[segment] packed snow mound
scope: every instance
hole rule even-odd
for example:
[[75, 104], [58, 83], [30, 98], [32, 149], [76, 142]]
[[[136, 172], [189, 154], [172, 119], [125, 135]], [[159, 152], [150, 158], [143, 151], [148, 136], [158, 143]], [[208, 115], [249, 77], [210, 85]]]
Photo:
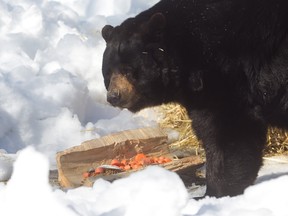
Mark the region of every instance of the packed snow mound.
[[13, 154], [27, 146], [33, 146], [49, 157], [51, 164], [55, 166], [55, 153], [75, 145], [79, 145], [82, 141], [98, 137], [113, 132], [146, 126], [155, 125], [154, 114], [150, 110], [151, 118], [140, 114], [136, 116], [112, 107], [106, 103], [106, 92], [101, 71], [102, 59], [105, 43], [101, 36], [101, 29], [107, 22], [118, 24], [127, 17], [149, 7], [157, 1], [105, 0], [57, 0], [53, 1], [47, 0], [0, 0], [0, 43], [1, 47], [0, 58], [0, 147]]
[[[96, 215], [121, 215], [132, 216], [137, 215], [141, 216], [154, 215], [166, 215], [170, 216], [179, 215], [186, 204], [188, 199], [188, 194], [183, 183], [177, 174], [156, 166], [149, 167], [141, 172], [133, 174], [128, 178], [121, 179], [111, 183], [101, 179], [95, 182], [93, 188], [82, 187], [65, 192], [58, 190], [53, 192], [48, 182], [49, 164], [47, 158], [43, 155], [35, 151], [32, 147], [28, 147], [19, 154], [14, 166], [14, 171], [12, 176], [6, 187], [0, 186], [0, 203], [2, 215]], [[70, 206], [74, 206], [70, 210]], [[17, 203], [17, 208], [14, 207]]]
[[[33, 216], [44, 215], [62, 215], [69, 216], [80, 215], [103, 216], [145, 216], [149, 215], [154, 216], [164, 215], [173, 216], [190, 216], [195, 215], [200, 216], [207, 216], [211, 215], [220, 216], [240, 216], [287, 215], [288, 210], [287, 201], [288, 188], [286, 187], [288, 183], [288, 176], [284, 174], [288, 172], [287, 165], [278, 163], [268, 164], [264, 166], [266, 180], [248, 188], [243, 195], [231, 198], [227, 197], [217, 199], [208, 197], [199, 201], [189, 199], [189, 195], [183, 183], [176, 173], [164, 169], [157, 166], [152, 166], [131, 175], [129, 177], [117, 180], [111, 183], [102, 179], [97, 180], [94, 184], [92, 188], [82, 187], [65, 191], [56, 188], [52, 189], [48, 182], [49, 163], [47, 159], [43, 154], [36, 151], [33, 147], [29, 147], [20, 152], [15, 164], [13, 174], [11, 180], [5, 185], [0, 183], [0, 199], [1, 215], [29, 215]], [[272, 173], [278, 170], [282, 170], [282, 176], [278, 173], [280, 177], [277, 177]]]
[[12, 177], [5, 188], [2, 184], [0, 187], [0, 197], [1, 215], [9, 216], [24, 215], [43, 215], [47, 216], [56, 215], [78, 215], [61, 203], [61, 200], [57, 199], [48, 183], [49, 162], [45, 156], [35, 151], [32, 147], [28, 147], [19, 154], [19, 156], [14, 165], [14, 170]]

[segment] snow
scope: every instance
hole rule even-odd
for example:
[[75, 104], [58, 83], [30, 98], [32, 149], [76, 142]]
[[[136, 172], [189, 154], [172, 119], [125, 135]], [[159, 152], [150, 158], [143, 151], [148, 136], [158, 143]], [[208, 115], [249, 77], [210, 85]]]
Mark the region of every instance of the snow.
[[65, 191], [56, 188], [52, 189], [48, 182], [48, 175], [49, 163], [47, 157], [41, 153], [37, 152], [33, 147], [28, 147], [21, 151], [14, 165], [14, 170], [11, 178], [6, 185], [0, 183], [0, 197], [1, 215], [59, 215], [124, 216], [132, 216], [136, 215], [143, 216], [151, 215], [186, 216], [196, 215], [200, 216], [224, 216], [228, 215], [243, 216], [281, 216], [287, 215], [288, 210], [287, 201], [288, 188], [286, 187], [288, 183], [288, 175], [287, 158], [273, 158], [277, 161], [266, 161], [265, 165], [260, 173], [260, 180], [255, 185], [248, 188], [243, 195], [231, 198], [225, 197], [220, 199], [212, 198], [208, 198], [198, 201], [191, 199], [183, 183], [177, 174], [156, 166], [149, 167], [142, 171], [137, 172], [126, 178], [114, 181], [113, 183], [100, 179], [95, 182], [92, 188], [82, 187]]
[[[233, 198], [225, 197], [220, 199], [208, 198], [198, 201], [192, 198], [195, 194], [203, 192], [203, 186], [196, 192], [188, 192], [180, 178], [174, 173], [158, 167], [149, 167], [126, 178], [110, 183], [101, 179], [95, 182], [93, 188], [82, 187], [65, 191], [50, 186], [48, 182], [48, 171], [55, 168], [55, 153], [78, 144], [83, 141], [121, 130], [157, 125], [158, 114], [151, 109], [147, 109], [137, 114], [133, 114], [126, 110], [119, 110], [108, 105], [105, 100], [106, 93], [101, 72], [102, 59], [105, 43], [101, 37], [101, 28], [106, 24], [118, 24], [128, 17], [133, 16], [151, 6], [159, 0], [18, 0], [0, 0], [0, 133], [0, 180], [5, 181], [12, 177], [7, 183], [0, 183], [0, 201], [1, 215], [65, 215], [118, 216], [167, 215], [171, 216], [212, 215], [251, 215], [255, 216], [288, 215], [287, 195], [288, 173], [287, 159], [266, 161], [254, 186], [249, 187], [244, 194]], [[175, 139], [178, 135], [172, 132], [171, 137]]]
[[[105, 102], [106, 92], [101, 71], [103, 53], [105, 44], [101, 36], [101, 28], [108, 23], [108, 18], [115, 19], [118, 23], [130, 15], [141, 9], [146, 8], [152, 4], [140, 0], [138, 5], [126, 0], [109, 1], [93, 0], [70, 1], [66, 0], [52, 1], [40, 0], [36, 1], [30, 0], [16, 0], [10, 1], [0, 0], [0, 43], [1, 47], [0, 54], [0, 123], [0, 140], [1, 148], [13, 154], [27, 146], [33, 146], [39, 151], [49, 157], [51, 167], [55, 167], [55, 152], [77, 145], [85, 140], [95, 138], [111, 132], [155, 124], [154, 115], [152, 110], [135, 115], [112, 107]], [[147, 119], [147, 112], [150, 112], [151, 117]]]

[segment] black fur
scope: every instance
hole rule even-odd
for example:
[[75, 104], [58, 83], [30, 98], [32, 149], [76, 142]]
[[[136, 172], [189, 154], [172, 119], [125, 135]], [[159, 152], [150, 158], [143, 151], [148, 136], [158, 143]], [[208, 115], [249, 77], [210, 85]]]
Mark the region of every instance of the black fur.
[[[218, 197], [228, 195], [237, 195], [242, 193], [246, 187], [254, 182], [262, 162], [262, 152], [265, 144], [267, 128], [270, 125], [288, 128], [288, 36], [288, 0], [162, 0], [156, 5], [134, 17], [127, 20], [117, 27], [106, 26], [102, 33], [107, 45], [103, 60], [103, 74], [107, 88], [109, 88], [111, 74], [116, 71], [127, 76], [134, 87], [138, 96], [128, 108], [133, 111], [137, 111], [145, 107], [170, 102], [177, 102], [183, 105], [188, 111], [193, 122], [193, 127], [199, 139], [203, 140], [207, 161], [207, 195]], [[118, 100], [125, 100], [124, 94]]]

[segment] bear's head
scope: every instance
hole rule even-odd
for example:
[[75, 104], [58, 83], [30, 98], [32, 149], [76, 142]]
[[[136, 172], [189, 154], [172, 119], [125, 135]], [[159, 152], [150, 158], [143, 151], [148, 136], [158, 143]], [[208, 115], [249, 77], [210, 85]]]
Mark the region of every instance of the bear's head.
[[138, 111], [143, 108], [150, 106], [158, 105], [162, 103], [164, 99], [166, 81], [164, 75], [167, 68], [167, 55], [165, 51], [164, 40], [164, 31], [166, 24], [165, 16], [159, 12], [147, 18], [143, 17], [130, 18], [123, 22], [120, 26], [114, 27], [107, 25], [102, 29], [102, 35], [106, 42], [106, 49], [103, 56], [103, 64], [102, 69], [105, 85], [107, 89], [107, 101], [114, 106], [128, 109], [134, 112]]

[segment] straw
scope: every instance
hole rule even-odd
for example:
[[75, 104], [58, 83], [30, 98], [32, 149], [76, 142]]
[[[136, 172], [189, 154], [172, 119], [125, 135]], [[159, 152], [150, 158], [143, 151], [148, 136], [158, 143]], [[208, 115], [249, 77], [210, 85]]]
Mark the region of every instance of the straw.
[[[161, 113], [163, 117], [159, 123], [161, 128], [166, 129], [171, 129], [175, 130], [179, 132], [179, 139], [175, 142], [171, 144], [172, 147], [177, 148], [192, 148], [200, 151], [203, 150], [201, 143], [197, 138], [193, 131], [191, 127], [191, 123], [193, 124], [187, 113], [186, 109], [179, 105], [180, 104], [171, 103], [157, 107], [157, 111]], [[267, 139], [267, 144], [264, 150], [264, 156], [270, 156], [284, 154], [288, 154], [288, 132], [282, 129], [276, 128], [268, 128]]]

